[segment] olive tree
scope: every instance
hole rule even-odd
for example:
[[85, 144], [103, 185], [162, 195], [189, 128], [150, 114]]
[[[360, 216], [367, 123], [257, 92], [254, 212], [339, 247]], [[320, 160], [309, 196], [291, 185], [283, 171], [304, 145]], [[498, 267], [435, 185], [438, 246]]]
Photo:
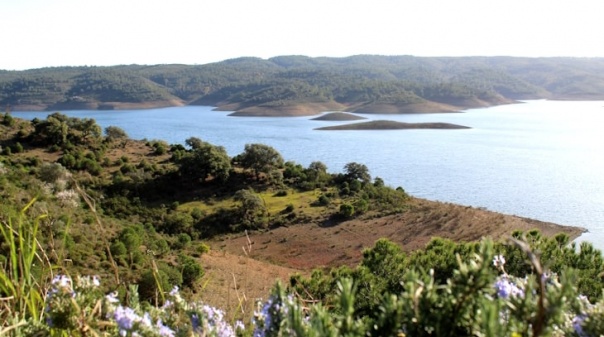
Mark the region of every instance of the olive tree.
[[354, 162], [351, 162], [346, 164], [344, 168], [346, 176], [350, 181], [359, 181], [365, 184], [370, 182], [371, 178], [369, 171], [366, 165]]
[[258, 215], [266, 212], [266, 207], [262, 198], [251, 190], [244, 189], [236, 192], [234, 196], [234, 200], [240, 203], [239, 209], [242, 215], [244, 222], [252, 224], [256, 222], [256, 218]]
[[198, 180], [204, 181], [211, 176], [221, 182], [226, 181], [229, 177], [231, 169], [231, 160], [224, 147], [211, 145], [211, 144], [202, 142], [191, 151], [183, 156], [180, 160], [180, 170], [182, 174]]
[[251, 169], [254, 173], [258, 181], [261, 173], [267, 174], [274, 169], [279, 168], [283, 166], [284, 161], [280, 153], [272, 147], [262, 144], [246, 144], [244, 151], [239, 157], [240, 163], [245, 169]]
[[105, 134], [107, 138], [107, 140], [111, 141], [121, 139], [127, 139], [128, 137], [127, 133], [122, 128], [115, 126], [109, 126], [105, 128]]

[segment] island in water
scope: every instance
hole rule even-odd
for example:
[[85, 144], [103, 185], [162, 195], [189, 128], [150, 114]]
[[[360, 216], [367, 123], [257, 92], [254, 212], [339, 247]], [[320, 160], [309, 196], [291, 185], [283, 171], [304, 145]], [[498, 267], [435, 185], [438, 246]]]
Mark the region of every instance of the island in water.
[[376, 120], [372, 121], [332, 126], [316, 128], [315, 130], [391, 130], [414, 129], [469, 129], [469, 127], [455, 124], [438, 122], [426, 123], [408, 123], [386, 120]]

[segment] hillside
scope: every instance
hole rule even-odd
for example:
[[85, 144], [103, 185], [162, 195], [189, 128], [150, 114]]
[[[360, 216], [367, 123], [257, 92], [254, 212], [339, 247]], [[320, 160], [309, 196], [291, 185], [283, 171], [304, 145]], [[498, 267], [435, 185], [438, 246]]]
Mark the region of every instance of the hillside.
[[223, 110], [236, 111], [236, 116], [284, 116], [311, 115], [326, 111], [345, 111], [363, 113], [416, 113], [445, 112], [510, 103], [520, 99], [559, 99], [592, 100], [604, 98], [604, 59], [594, 58], [443, 57], [383, 56], [360, 55], [341, 58], [290, 56], [280, 56], [265, 60], [257, 58], [241, 58], [203, 65], [125, 65], [109, 67], [68, 67], [35, 69], [23, 71], [0, 71], [0, 105], [16, 110], [110, 109], [126, 109], [188, 105], [211, 105]]
[[[277, 151], [265, 144], [248, 144], [243, 153], [231, 158], [223, 148], [192, 137], [186, 141], [187, 147], [157, 140], [137, 141], [129, 139], [123, 130], [113, 127], [101, 130], [94, 120], [71, 118], [56, 112], [43, 120], [28, 121], [16, 119], [8, 114], [0, 114], [0, 219], [4, 224], [26, 206], [29, 216], [41, 216], [40, 243], [54, 269], [68, 273], [95, 274], [109, 280], [108, 289], [123, 284], [144, 284], [142, 298], [151, 301], [155, 284], [150, 273], [155, 267], [166, 289], [175, 284], [193, 296], [201, 295], [212, 304], [231, 309], [232, 315], [237, 315], [237, 296], [264, 297], [276, 279], [284, 281], [294, 272], [309, 273], [312, 268], [354, 266], [361, 261], [362, 251], [381, 238], [387, 238], [409, 252], [423, 248], [433, 237], [448, 238], [460, 242], [475, 241], [487, 236], [500, 240], [517, 231], [537, 230], [549, 237], [562, 232], [575, 239], [584, 229], [498, 214], [484, 210], [418, 199], [408, 195], [401, 187], [391, 188], [379, 177], [372, 178], [368, 167], [360, 163], [347, 163], [344, 173], [330, 174], [322, 162], [313, 162], [307, 167], [285, 161]], [[245, 300], [245, 311], [253, 310], [253, 300]], [[6, 253], [6, 246], [0, 244], [0, 260]]]
[[[268, 335], [277, 331], [283, 335], [292, 335], [288, 327], [297, 326], [301, 336], [427, 336], [474, 336], [486, 331], [493, 336], [513, 335], [505, 331], [528, 331], [537, 324], [569, 336], [582, 327], [576, 320], [587, 312], [601, 322], [604, 259], [599, 251], [586, 241], [578, 245], [572, 242], [584, 229], [495, 213], [488, 210], [420, 199], [407, 194], [402, 187], [390, 187], [360, 162], [346, 163], [343, 173], [330, 173], [324, 163], [314, 161], [306, 167], [284, 159], [274, 148], [265, 144], [247, 144], [242, 153], [230, 158], [224, 148], [191, 136], [183, 145], [156, 140], [136, 142], [118, 127], [100, 128], [93, 119], [77, 119], [56, 112], [43, 119], [23, 120], [0, 113], [0, 322], [0, 334], [23, 336], [147, 335], [151, 336], [210, 335]], [[245, 331], [234, 332], [239, 320], [246, 322]], [[585, 329], [595, 329], [590, 320], [586, 320]], [[509, 314], [509, 320], [501, 320], [501, 313]], [[335, 119], [351, 117], [336, 113]], [[436, 323], [440, 332], [431, 333]]]

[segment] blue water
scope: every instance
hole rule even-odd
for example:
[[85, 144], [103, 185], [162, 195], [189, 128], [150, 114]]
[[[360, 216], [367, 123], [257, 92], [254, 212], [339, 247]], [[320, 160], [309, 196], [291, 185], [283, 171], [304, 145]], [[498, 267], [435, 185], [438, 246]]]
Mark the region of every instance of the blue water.
[[[470, 110], [463, 113], [418, 115], [362, 115], [370, 119], [385, 119], [409, 122], [448, 122], [472, 127], [466, 130], [318, 131], [314, 128], [343, 122], [316, 121], [309, 117], [230, 117], [227, 112], [212, 111], [212, 107], [180, 107], [157, 109], [121, 111], [64, 111], [68, 116], [94, 118], [103, 128], [110, 125], [121, 127], [134, 139], [161, 139], [173, 143], [182, 143], [191, 136], [225, 147], [231, 156], [241, 153], [246, 143], [265, 143], [277, 149], [285, 158], [306, 166], [313, 161], [323, 161], [331, 172], [340, 172], [348, 161], [367, 164], [373, 177], [379, 176], [393, 187], [401, 186], [413, 196], [485, 208], [495, 211], [563, 224], [585, 227], [590, 231], [578, 240], [589, 240], [600, 249], [604, 249], [604, 133], [602, 127], [604, 120], [604, 102], [539, 101]], [[26, 118], [45, 118], [48, 112], [14, 112], [15, 116]]]

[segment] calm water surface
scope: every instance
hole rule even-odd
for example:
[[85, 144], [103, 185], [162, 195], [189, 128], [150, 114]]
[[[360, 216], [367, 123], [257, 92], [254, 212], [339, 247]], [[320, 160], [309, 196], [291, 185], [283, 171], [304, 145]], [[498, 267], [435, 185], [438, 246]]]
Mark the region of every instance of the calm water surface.
[[[94, 118], [103, 128], [110, 125], [121, 127], [134, 139], [162, 139], [172, 143], [182, 143], [191, 136], [225, 147], [231, 156], [241, 153], [246, 143], [264, 143], [277, 149], [286, 160], [292, 160], [306, 166], [313, 161], [323, 161], [331, 172], [341, 172], [345, 164], [352, 161], [367, 164], [373, 177], [379, 176], [393, 187], [401, 186], [413, 196], [485, 208], [500, 212], [586, 228], [590, 231], [578, 240], [589, 240], [600, 249], [604, 249], [604, 102], [576, 102], [540, 100], [450, 114], [408, 115], [361, 115], [370, 119], [385, 119], [409, 122], [447, 122], [469, 126], [468, 130], [318, 131], [314, 128], [342, 122], [316, 121], [309, 117], [229, 117], [227, 112], [212, 111], [212, 107], [187, 107], [126, 111], [64, 111], [68, 116]], [[48, 112], [14, 112], [15, 116], [26, 118], [45, 118]]]

